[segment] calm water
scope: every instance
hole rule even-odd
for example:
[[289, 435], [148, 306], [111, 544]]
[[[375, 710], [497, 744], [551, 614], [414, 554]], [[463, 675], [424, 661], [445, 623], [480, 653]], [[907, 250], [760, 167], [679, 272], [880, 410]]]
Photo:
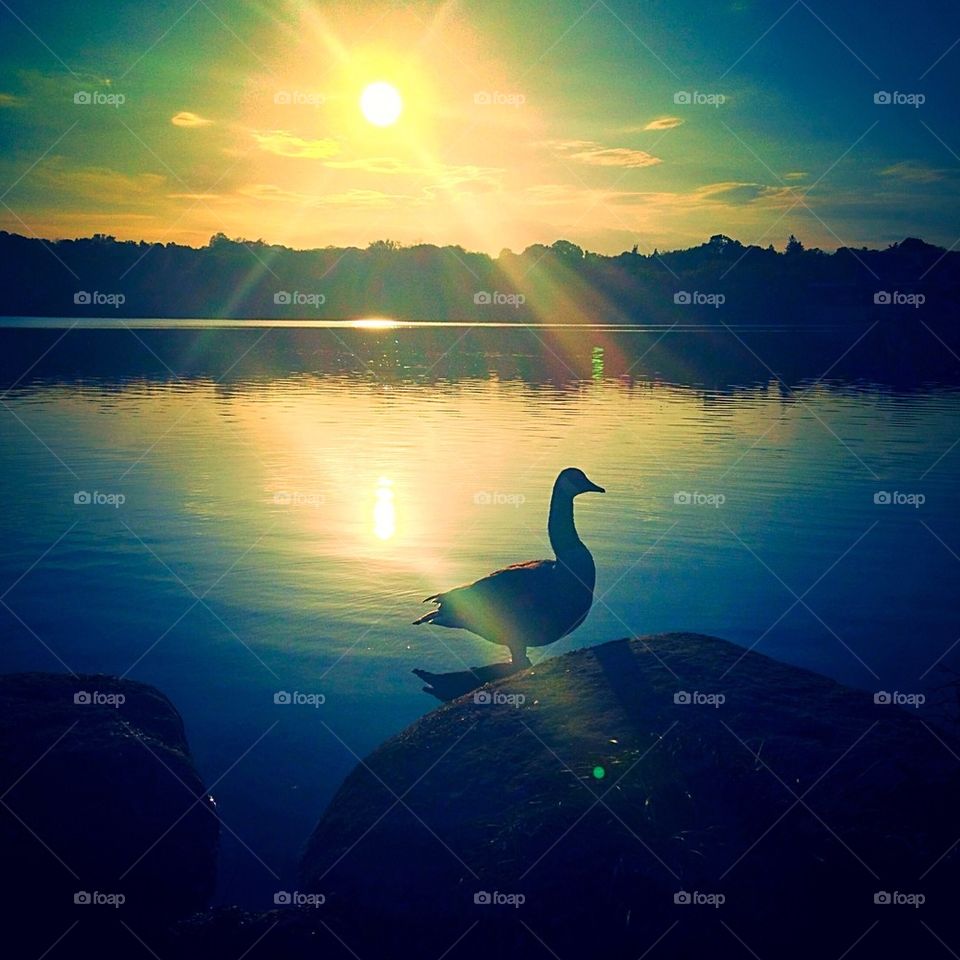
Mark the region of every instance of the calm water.
[[[583, 627], [533, 660], [627, 635], [679, 629], [711, 633], [867, 689], [924, 690], [944, 680], [936, 663], [960, 664], [955, 598], [960, 584], [958, 491], [960, 396], [951, 386], [816, 379], [857, 336], [838, 333], [806, 372], [794, 370], [796, 334], [555, 330], [218, 328], [200, 325], [192, 330], [0, 330], [5, 395], [0, 408], [3, 668], [118, 673], [159, 686], [181, 709], [198, 766], [216, 794], [224, 820], [221, 897], [266, 907], [275, 889], [289, 889], [299, 848], [355, 760], [434, 706], [410, 669], [453, 670], [502, 658], [502, 651], [464, 633], [412, 627], [421, 597], [511, 562], [546, 556], [545, 516], [552, 480], [564, 465], [581, 465], [609, 493], [578, 500], [577, 526], [598, 562], [598, 601]], [[274, 704], [279, 690], [324, 695], [324, 706]], [[874, 503], [877, 491], [923, 496], [923, 505]], [[81, 490], [111, 502], [75, 504]], [[791, 372], [779, 383], [766, 366]]]

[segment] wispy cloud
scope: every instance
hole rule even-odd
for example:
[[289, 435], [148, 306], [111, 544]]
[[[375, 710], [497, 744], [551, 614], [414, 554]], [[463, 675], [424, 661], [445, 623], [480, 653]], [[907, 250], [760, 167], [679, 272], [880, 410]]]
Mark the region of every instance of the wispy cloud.
[[295, 158], [324, 159], [338, 155], [340, 149], [338, 143], [332, 139], [306, 139], [295, 136], [285, 131], [280, 130], [264, 133], [254, 132], [253, 137], [263, 150], [281, 156]]
[[424, 189], [441, 189], [450, 190], [461, 187], [477, 190], [495, 189], [499, 187], [502, 169], [471, 164], [462, 165], [438, 163], [409, 163], [397, 157], [377, 157], [328, 160], [323, 165], [332, 169], [355, 170], [383, 175], [403, 175], [420, 178], [425, 181]]
[[171, 123], [176, 126], [191, 128], [201, 127], [211, 125], [214, 121], [189, 111], [182, 111], [171, 117]]
[[913, 161], [902, 161], [879, 171], [880, 176], [892, 178], [911, 183], [934, 183], [946, 179], [949, 171], [924, 165]]
[[679, 126], [684, 123], [683, 119], [672, 116], [665, 116], [653, 120], [646, 124], [642, 129], [645, 131], [655, 131], [672, 129]]
[[22, 105], [24, 101], [15, 95], [4, 92], [0, 92], [0, 108], [9, 107], [17, 107]]
[[584, 140], [556, 140], [544, 142], [546, 147], [564, 155], [568, 160], [591, 165], [636, 168], [648, 167], [661, 163], [661, 159], [645, 151], [623, 147], [606, 147], [594, 141]]

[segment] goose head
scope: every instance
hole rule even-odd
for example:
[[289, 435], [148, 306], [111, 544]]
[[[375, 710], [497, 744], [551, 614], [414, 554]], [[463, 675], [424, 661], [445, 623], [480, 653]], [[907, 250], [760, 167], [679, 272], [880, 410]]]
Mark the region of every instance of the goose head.
[[605, 493], [604, 488], [590, 481], [583, 471], [578, 468], [569, 467], [561, 471], [556, 481], [555, 488], [572, 499], [583, 493], [592, 492]]

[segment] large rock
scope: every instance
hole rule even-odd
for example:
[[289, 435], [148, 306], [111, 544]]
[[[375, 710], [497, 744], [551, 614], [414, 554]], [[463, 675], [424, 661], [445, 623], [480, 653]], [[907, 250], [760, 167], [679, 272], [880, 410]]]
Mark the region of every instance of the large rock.
[[96, 948], [102, 957], [142, 951], [133, 934], [155, 945], [171, 921], [205, 907], [214, 889], [219, 829], [214, 806], [192, 764], [181, 718], [169, 700], [151, 686], [105, 676], [35, 674], [0, 675], [0, 839], [7, 892], [3, 898], [5, 946], [17, 942], [22, 956], [38, 956], [63, 934], [62, 956], [81, 956], [83, 948]]
[[960, 834], [957, 746], [919, 711], [875, 702], [873, 696], [716, 639], [688, 633], [613, 642], [555, 658], [438, 709], [380, 747], [349, 776], [319, 823], [302, 858], [302, 889], [324, 894], [323, 916], [359, 956], [427, 955], [435, 956], [457, 941], [453, 956], [515, 956], [680, 957], [838, 957], [854, 944], [872, 957], [934, 954], [937, 936], [960, 951], [955, 905], [959, 861], [953, 845]]

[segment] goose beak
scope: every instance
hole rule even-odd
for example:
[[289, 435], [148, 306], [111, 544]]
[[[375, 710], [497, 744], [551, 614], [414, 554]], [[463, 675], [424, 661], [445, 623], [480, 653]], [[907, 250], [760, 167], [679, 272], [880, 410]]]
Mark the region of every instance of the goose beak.
[[588, 480], [588, 484], [584, 492], [593, 492], [604, 493], [606, 492], [604, 488], [589, 481]]

